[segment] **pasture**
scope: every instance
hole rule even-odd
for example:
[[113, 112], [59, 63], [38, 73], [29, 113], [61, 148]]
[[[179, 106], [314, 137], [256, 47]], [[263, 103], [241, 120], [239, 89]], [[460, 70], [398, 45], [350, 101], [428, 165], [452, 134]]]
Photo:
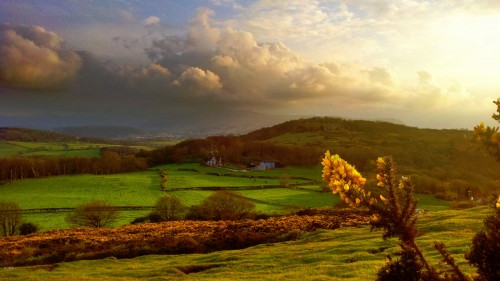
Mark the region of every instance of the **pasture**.
[[78, 142], [67, 142], [62, 143], [54, 142], [32, 142], [10, 141], [0, 141], [0, 157], [21, 156], [50, 156], [73, 157], [100, 157], [100, 148], [104, 146], [110, 146], [105, 144]]
[[[381, 240], [382, 231], [370, 231], [370, 226], [340, 228], [333, 230], [321, 230], [305, 234], [299, 240], [273, 244], [264, 244], [241, 250], [221, 251], [205, 254], [163, 255], [151, 255], [128, 259], [107, 258], [100, 260], [70, 262], [51, 265], [10, 268], [1, 268], [0, 280], [138, 280], [251, 280], [349, 280], [375, 280], [377, 268], [383, 267], [387, 254], [393, 255], [398, 248], [396, 239]], [[434, 241], [444, 242], [465, 274], [473, 275], [474, 269], [465, 264], [464, 253], [468, 248], [475, 233], [483, 227], [483, 219], [492, 211], [487, 206], [463, 210], [450, 210], [431, 212], [420, 217], [418, 224], [423, 235], [419, 237], [417, 243], [433, 265], [438, 265], [440, 258], [433, 246]]]
[[[0, 199], [18, 202], [22, 209], [57, 208], [71, 208], [90, 201], [94, 199], [105, 200], [116, 206], [153, 206], [160, 195], [167, 194], [176, 196], [187, 206], [197, 205], [218, 188], [234, 189], [242, 195], [255, 203], [257, 211], [268, 214], [284, 213], [296, 210], [300, 208], [316, 208], [335, 205], [339, 200], [338, 196], [327, 192], [323, 193], [319, 191], [320, 168], [313, 168], [291, 167], [261, 171], [247, 171], [232, 169], [204, 167], [197, 164], [163, 165], [146, 171], [111, 175], [74, 175], [35, 179], [26, 179], [0, 185]], [[23, 215], [24, 221], [33, 222], [39, 225], [42, 231], [50, 229], [59, 229], [71, 227], [65, 222], [66, 212], [54, 212], [50, 213], [27, 213]], [[439, 210], [448, 209], [448, 202], [436, 199], [429, 195], [418, 195], [420, 202], [419, 208], [429, 210]], [[120, 211], [119, 220], [114, 226], [127, 225], [136, 218], [148, 214], [148, 210]], [[166, 169], [168, 177], [167, 184], [167, 191], [163, 191], [160, 185], [160, 169]], [[285, 174], [290, 175], [292, 187], [287, 188], [280, 187], [280, 177]]]

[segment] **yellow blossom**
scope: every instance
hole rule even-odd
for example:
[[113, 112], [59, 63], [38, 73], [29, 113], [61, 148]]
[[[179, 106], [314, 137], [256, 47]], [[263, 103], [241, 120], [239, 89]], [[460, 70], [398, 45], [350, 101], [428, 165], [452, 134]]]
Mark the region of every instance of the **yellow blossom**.
[[496, 203], [496, 208], [500, 208], [500, 196], [499, 196]]
[[387, 200], [383, 195], [380, 195], [380, 199], [385, 203]]
[[362, 187], [366, 184], [366, 179], [362, 177], [360, 173], [351, 165], [337, 155], [331, 155], [329, 151], [327, 151], [322, 161], [323, 169], [323, 180], [327, 182], [334, 195], [338, 193], [341, 199], [353, 207], [359, 207], [362, 201], [368, 200], [365, 192]]
[[378, 157], [377, 162], [377, 168], [381, 169], [382, 168], [385, 166], [385, 161], [382, 157]]

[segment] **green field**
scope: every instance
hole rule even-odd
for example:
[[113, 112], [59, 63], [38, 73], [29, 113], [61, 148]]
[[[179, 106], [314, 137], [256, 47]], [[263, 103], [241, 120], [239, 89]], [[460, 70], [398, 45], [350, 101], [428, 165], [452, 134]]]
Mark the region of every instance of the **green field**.
[[100, 157], [100, 148], [104, 146], [110, 146], [105, 144], [95, 144], [80, 142], [59, 142], [31, 142], [9, 141], [0, 141], [0, 157], [21, 156], [53, 156], [76, 157]]
[[[244, 171], [232, 169], [214, 168], [205, 167], [198, 164], [183, 164], [157, 167], [147, 171], [112, 175], [76, 175], [52, 177], [39, 179], [27, 179], [0, 185], [0, 199], [18, 202], [22, 209], [51, 208], [71, 208], [94, 199], [105, 200], [116, 206], [153, 206], [158, 197], [164, 194], [168, 194], [176, 196], [187, 206], [197, 205], [215, 191], [201, 189], [208, 187], [221, 187], [232, 188], [255, 203], [257, 211], [269, 214], [288, 212], [302, 208], [315, 208], [331, 206], [338, 202], [339, 198], [329, 192], [319, 193], [319, 182], [316, 186], [309, 183], [320, 178], [320, 168], [289, 167], [264, 171]], [[66, 212], [54, 212], [52, 213], [30, 213], [22, 215], [24, 220], [38, 224], [42, 231], [55, 228], [60, 229], [70, 227], [65, 221]], [[420, 201], [419, 208], [429, 210], [439, 210], [448, 209], [448, 202], [436, 199], [429, 195], [417, 195]], [[284, 174], [311, 179], [292, 179], [291, 183], [303, 183], [307, 185], [293, 188], [265, 188], [266, 185], [279, 186], [279, 177]], [[139, 210], [135, 211], [120, 211], [120, 217], [115, 226], [128, 224], [135, 218], [146, 215], [148, 210]], [[172, 191], [163, 192], [160, 187], [159, 169], [167, 169], [168, 179], [167, 188]]]
[[[128, 259], [107, 258], [102, 260], [70, 262], [53, 265], [0, 269], [0, 280], [186, 280], [351, 280], [374, 280], [377, 269], [385, 264], [386, 255], [395, 253], [397, 240], [391, 239], [383, 241], [381, 231], [370, 232], [369, 226], [340, 228], [335, 230], [321, 230], [306, 234], [296, 241], [261, 245], [241, 250], [222, 251], [205, 254], [165, 255], [151, 255]], [[483, 227], [483, 219], [492, 211], [485, 206], [466, 210], [450, 210], [433, 212], [420, 217], [418, 224], [423, 234], [418, 239], [418, 243], [432, 264], [439, 267], [439, 256], [432, 246], [434, 241], [444, 242], [456, 260], [458, 265], [468, 274], [472, 274], [475, 270], [466, 264], [463, 254], [468, 248], [475, 233]], [[190, 269], [198, 272], [186, 273]]]

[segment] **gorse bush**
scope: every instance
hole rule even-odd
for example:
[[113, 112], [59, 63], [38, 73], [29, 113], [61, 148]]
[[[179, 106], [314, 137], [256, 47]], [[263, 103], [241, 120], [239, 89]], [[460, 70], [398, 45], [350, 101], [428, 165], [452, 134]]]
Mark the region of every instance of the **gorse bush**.
[[[366, 181], [356, 169], [337, 155], [332, 155], [327, 151], [322, 161], [323, 169], [323, 180], [327, 182], [334, 194], [339, 194], [340, 198], [351, 207], [358, 208], [367, 208], [371, 214], [370, 226], [374, 229], [383, 229], [383, 238], [398, 237], [400, 249], [399, 253], [400, 259], [394, 260], [388, 255], [386, 265], [379, 270], [377, 280], [470, 280], [457, 266], [453, 258], [447, 251], [443, 243], [435, 243], [435, 249], [441, 254], [443, 263], [447, 266], [447, 270], [437, 270], [427, 259], [416, 242], [416, 238], [420, 234], [417, 225], [416, 200], [413, 196], [414, 186], [408, 177], [397, 178], [393, 159], [389, 157], [379, 157], [377, 161], [377, 186], [371, 190], [365, 186]], [[485, 221], [486, 231], [479, 232], [474, 239], [474, 245], [467, 255], [467, 259], [478, 268], [478, 275], [477, 280], [500, 280], [499, 268], [500, 252], [500, 197], [495, 204], [495, 213]]]
[[494, 205], [494, 213], [486, 218], [484, 222], [485, 226], [485, 229], [478, 232], [473, 239], [473, 244], [470, 250], [466, 254], [466, 259], [478, 269], [479, 276], [476, 280], [500, 280], [500, 198], [499, 196]]
[[[487, 149], [490, 154], [495, 157], [500, 162], [500, 136], [499, 127], [493, 127], [487, 126], [482, 122], [474, 128], [473, 136], [474, 136], [476, 142], [480, 143], [483, 147]], [[500, 123], [500, 98], [493, 102], [497, 105], [497, 114], [493, 113], [492, 118]]]
[[273, 217], [263, 220], [189, 221], [174, 221], [133, 225], [116, 228], [88, 228], [84, 231], [76, 228], [43, 232], [25, 236], [17, 236], [6, 239], [0, 239], [0, 271], [2, 267], [27, 265], [44, 264], [85, 259], [102, 259], [106, 257], [129, 258], [150, 254], [170, 254], [203, 253], [225, 250], [240, 249], [265, 243], [272, 243], [298, 239], [302, 233], [310, 232], [320, 229], [336, 229], [342, 227], [350, 227], [362, 224], [367, 224], [368, 218], [364, 215], [353, 213], [345, 218], [324, 215]]

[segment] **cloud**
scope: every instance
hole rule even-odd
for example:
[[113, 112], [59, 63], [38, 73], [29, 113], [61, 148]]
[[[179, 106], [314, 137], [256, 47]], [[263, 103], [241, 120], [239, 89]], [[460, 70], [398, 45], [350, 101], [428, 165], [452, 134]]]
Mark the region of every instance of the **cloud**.
[[168, 36], [161, 40], [153, 40], [153, 47], [146, 50], [151, 61], [169, 69], [175, 79], [171, 85], [179, 86], [175, 91], [180, 90], [193, 95], [199, 90], [198, 96], [209, 96], [220, 101], [229, 101], [241, 105], [266, 106], [271, 107], [317, 99], [330, 102], [339, 99], [349, 103], [361, 105], [382, 102], [391, 96], [397, 95], [397, 85], [395, 76], [388, 68], [374, 67], [370, 69], [354, 64], [341, 64], [333, 62], [318, 64], [305, 60], [281, 42], [259, 43], [251, 32], [219, 28], [217, 22], [212, 19], [213, 11], [206, 9], [199, 9], [197, 15], [191, 21], [185, 36]]
[[146, 26], [149, 26], [156, 25], [160, 24], [160, 18], [156, 16], [150, 16], [143, 21]]
[[62, 39], [56, 34], [38, 26], [15, 26], [4, 24], [0, 26], [0, 83], [5, 86], [32, 90], [64, 88], [76, 75], [82, 63], [81, 59], [75, 51], [65, 48]]
[[208, 70], [203, 70], [197, 67], [190, 67], [180, 75], [179, 79], [174, 81], [172, 85], [178, 86], [184, 88], [180, 92], [197, 96], [201, 96], [206, 95], [211, 93], [215, 93], [222, 89], [222, 85], [220, 79], [218, 75]]
[[[219, 18], [210, 8], [199, 8], [187, 25], [184, 16], [181, 21], [153, 16], [155, 9], [141, 10], [123, 5], [121, 16], [116, 13], [117, 9], [105, 5], [107, 12], [85, 18], [82, 12], [78, 21], [58, 30], [71, 44], [89, 52], [75, 52], [66, 47], [60, 36], [38, 27], [16, 27], [4, 25], [1, 30], [1, 85], [19, 88], [49, 90], [66, 86], [76, 77], [70, 88], [75, 98], [71, 107], [59, 102], [60, 108], [83, 111], [83, 107], [89, 109], [88, 115], [105, 115], [112, 110], [115, 117], [135, 111], [136, 115], [163, 116], [164, 112], [181, 112], [189, 108], [192, 112], [225, 108], [298, 114], [363, 115], [373, 114], [382, 117], [418, 116], [417, 111], [450, 112], [471, 103], [473, 99], [467, 79], [475, 76], [455, 76], [459, 71], [464, 73], [475, 65], [492, 69], [486, 81], [498, 74], [494, 66], [495, 44], [481, 44], [477, 42], [494, 42], [494, 29], [485, 28], [496, 22], [496, 18], [480, 21], [475, 25], [470, 24], [476, 17], [453, 17], [455, 12], [464, 14], [470, 0], [459, 5], [452, 1], [433, 2], [423, 1], [374, 1], [352, 0], [324, 1], [248, 1], [214, 0], [209, 2], [215, 10], [222, 12]], [[476, 45], [486, 46], [475, 56], [457, 61], [453, 49], [473, 50]], [[474, 2], [470, 8], [479, 14], [495, 1]], [[474, 37], [454, 38], [465, 29], [478, 31]], [[441, 70], [450, 66], [457, 69], [455, 73]], [[477, 72], [476, 76], [484, 76], [486, 72]], [[429, 123], [434, 115], [428, 114]], [[108, 18], [107, 13], [117, 14]]]
[[220, 33], [219, 29], [212, 27], [212, 16], [214, 15], [214, 11], [210, 9], [206, 8], [197, 8], [197, 15], [190, 21], [188, 34], [187, 35], [187, 45], [192, 48], [196, 49], [198, 51], [205, 51], [209, 52], [213, 50], [218, 39]]

